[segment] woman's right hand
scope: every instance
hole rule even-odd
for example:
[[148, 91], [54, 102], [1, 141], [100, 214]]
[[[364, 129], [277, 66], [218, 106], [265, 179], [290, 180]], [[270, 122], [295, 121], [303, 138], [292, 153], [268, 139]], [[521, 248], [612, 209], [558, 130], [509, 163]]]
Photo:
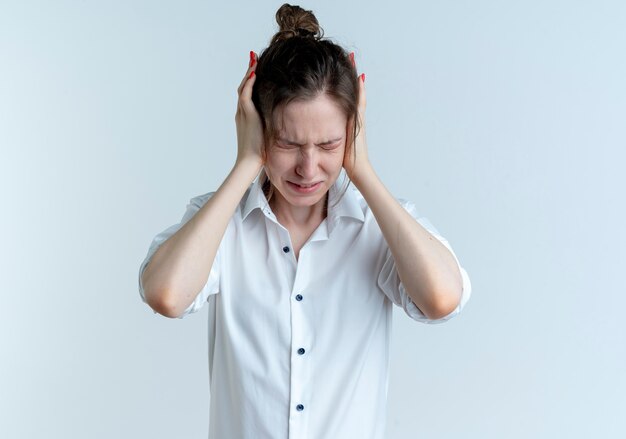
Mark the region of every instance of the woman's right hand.
[[238, 89], [238, 104], [235, 118], [237, 131], [238, 152], [237, 153], [237, 162], [251, 159], [263, 165], [263, 155], [264, 141], [262, 124], [261, 119], [252, 101], [252, 91], [254, 83], [256, 79], [255, 71], [257, 63], [257, 55], [251, 50], [250, 57], [249, 67]]

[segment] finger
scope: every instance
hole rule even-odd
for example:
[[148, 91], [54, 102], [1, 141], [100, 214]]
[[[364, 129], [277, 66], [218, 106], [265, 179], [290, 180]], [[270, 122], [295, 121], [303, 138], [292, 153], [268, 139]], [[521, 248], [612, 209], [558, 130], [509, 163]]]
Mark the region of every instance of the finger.
[[249, 76], [244, 84], [240, 94], [240, 101], [244, 104], [251, 103], [253, 86], [256, 79], [256, 75], [254, 71], [251, 71]]
[[360, 111], [362, 112], [365, 110], [366, 104], [366, 92], [364, 82], [365, 84], [365, 73], [363, 73], [358, 77], [359, 89], [359, 93], [358, 106]]
[[349, 148], [351, 148], [353, 143], [355, 139], [354, 133], [355, 123], [355, 117], [350, 117], [347, 124], [346, 135], [346, 146], [347, 144], [346, 153], [347, 153]]
[[237, 90], [237, 94], [240, 96], [243, 89], [245, 85], [249, 79], [252, 72], [255, 71], [256, 63], [255, 64], [255, 65], [251, 67], [246, 71], [246, 75], [242, 80]]
[[257, 55], [252, 51], [250, 51], [250, 55], [249, 66], [237, 90], [238, 95], [240, 95], [243, 87], [250, 75], [251, 71], [253, 71], [256, 69], [257, 61]]

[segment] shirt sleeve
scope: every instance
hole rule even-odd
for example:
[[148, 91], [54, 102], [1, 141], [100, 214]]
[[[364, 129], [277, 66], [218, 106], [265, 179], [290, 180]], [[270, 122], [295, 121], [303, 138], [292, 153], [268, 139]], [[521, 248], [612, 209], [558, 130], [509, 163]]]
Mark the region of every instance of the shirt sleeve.
[[[155, 236], [150, 246], [147, 254], [139, 269], [139, 291], [142, 301], [146, 303], [145, 295], [142, 283], [142, 278], [143, 272], [157, 250], [167, 239], [173, 235], [187, 222], [195, 215], [214, 193], [212, 192], [207, 194], [198, 196], [191, 199], [180, 222], [169, 227]], [[208, 277], [207, 281], [194, 300], [183, 312], [178, 318], [182, 319], [190, 313], [194, 313], [200, 310], [211, 295], [219, 293], [220, 266], [222, 251], [222, 244], [220, 244]]]
[[456, 255], [448, 242], [437, 230], [428, 219], [424, 217], [420, 217], [413, 203], [403, 200], [399, 200], [401, 204], [426, 230], [443, 244], [452, 254], [458, 266], [462, 276], [463, 288], [462, 296], [459, 304], [456, 309], [444, 317], [437, 319], [432, 319], [425, 316], [412, 300], [406, 291], [404, 286], [400, 280], [390, 248], [386, 246], [386, 250], [384, 258], [383, 266], [378, 278], [378, 285], [388, 298], [396, 305], [400, 306], [411, 319], [427, 324], [442, 323], [459, 314], [469, 299], [471, 294], [471, 283], [467, 272], [460, 264]]

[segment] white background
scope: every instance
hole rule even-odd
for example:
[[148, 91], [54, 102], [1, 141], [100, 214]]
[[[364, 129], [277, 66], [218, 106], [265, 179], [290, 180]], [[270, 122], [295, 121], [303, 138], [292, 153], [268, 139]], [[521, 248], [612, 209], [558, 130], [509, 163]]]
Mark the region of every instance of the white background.
[[[472, 281], [473, 295], [462, 315], [441, 326], [420, 325], [395, 309], [389, 393], [388, 438], [626, 438], [626, 326], [624, 169], [626, 140], [626, 5], [620, 1], [542, 1], [311, 2], [302, 6], [314, 10], [327, 36], [356, 53], [358, 70], [366, 73], [368, 140], [372, 164], [394, 196], [412, 200], [450, 242]], [[249, 50], [263, 51], [275, 31], [274, 14], [282, 2], [136, 1], [0, 1], [0, 172], [2, 245], [0, 255], [0, 433], [5, 438], [206, 438], [208, 428], [207, 308], [180, 321], [156, 315], [138, 298], [137, 272], [154, 235], [180, 220], [191, 197], [217, 189], [234, 162], [236, 89], [246, 69]]]

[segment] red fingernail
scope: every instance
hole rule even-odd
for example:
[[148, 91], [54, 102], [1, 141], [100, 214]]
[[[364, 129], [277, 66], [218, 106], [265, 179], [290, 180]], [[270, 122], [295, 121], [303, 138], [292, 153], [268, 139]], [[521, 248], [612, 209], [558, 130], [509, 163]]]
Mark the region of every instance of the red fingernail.
[[255, 73], [253, 70], [250, 74], [248, 79], [252, 78], [255, 74]]
[[365, 82], [365, 73], [362, 73], [361, 77], [362, 75], [362, 78], [363, 82]]
[[254, 52], [252, 51], [250, 51], [250, 57], [249, 66], [250, 68], [253, 64], [254, 58]]

